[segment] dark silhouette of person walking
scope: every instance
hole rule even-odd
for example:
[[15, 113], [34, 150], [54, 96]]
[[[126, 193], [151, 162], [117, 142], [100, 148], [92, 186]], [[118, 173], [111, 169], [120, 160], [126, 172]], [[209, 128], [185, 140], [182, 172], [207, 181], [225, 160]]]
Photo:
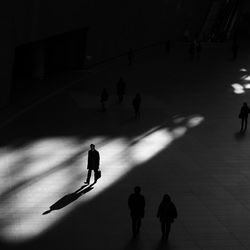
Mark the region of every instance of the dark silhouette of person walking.
[[242, 107], [241, 108], [240, 112], [239, 117], [241, 120], [241, 129], [240, 131], [242, 132], [246, 130], [247, 129], [248, 121], [248, 114], [250, 113], [250, 109], [247, 104], [248, 103], [244, 102]]
[[141, 101], [141, 97], [139, 93], [137, 93], [132, 102], [132, 103], [134, 110], [135, 114], [135, 118], [140, 118], [140, 111]]
[[131, 66], [133, 64], [133, 60], [134, 56], [133, 49], [131, 48], [129, 48], [128, 53], [128, 57], [129, 65]]
[[176, 208], [174, 204], [171, 200], [170, 196], [167, 194], [165, 194], [159, 206], [157, 214], [157, 218], [159, 218], [161, 225], [162, 238], [168, 240], [171, 225], [174, 221], [175, 218], [177, 218], [177, 212]]
[[130, 209], [130, 213], [132, 221], [132, 226], [133, 238], [135, 238], [140, 231], [141, 224], [141, 220], [144, 216], [145, 210], [145, 199], [143, 195], [141, 195], [141, 188], [138, 186], [137, 185], [134, 189], [134, 193], [130, 195], [128, 201], [128, 205]]
[[100, 157], [99, 152], [95, 149], [95, 145], [93, 144], [90, 145], [90, 150], [88, 152], [88, 159], [87, 170], [88, 168], [87, 180], [84, 182], [87, 184], [89, 184], [91, 176], [92, 169], [94, 172], [94, 183], [96, 183], [98, 178], [98, 174], [100, 161]]
[[123, 101], [124, 93], [125, 95], [126, 84], [123, 80], [121, 76], [118, 82], [116, 88], [117, 86], [117, 94], [118, 98], [118, 102], [120, 105]]
[[109, 95], [108, 94], [105, 88], [103, 88], [101, 95], [101, 100], [100, 100], [102, 107], [102, 111], [105, 112], [106, 110], [106, 103], [108, 100]]

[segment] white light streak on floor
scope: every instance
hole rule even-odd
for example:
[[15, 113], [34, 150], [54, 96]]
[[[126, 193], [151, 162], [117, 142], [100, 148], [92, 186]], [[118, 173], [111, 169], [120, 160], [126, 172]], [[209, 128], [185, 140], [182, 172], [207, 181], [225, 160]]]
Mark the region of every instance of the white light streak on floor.
[[[184, 118], [185, 124], [179, 126], [171, 129], [164, 126], [155, 127], [143, 134], [132, 139], [122, 138], [110, 139], [103, 137], [91, 138], [81, 141], [74, 137], [50, 138], [36, 141], [19, 149], [5, 148], [0, 151], [0, 175], [5, 181], [1, 185], [0, 197], [2, 202], [0, 210], [0, 235], [4, 240], [13, 242], [14, 241], [18, 242], [27, 240], [39, 235], [77, 206], [94, 198], [127, 174], [131, 170], [135, 167], [146, 162], [154, 157], [161, 151], [169, 146], [174, 140], [184, 136], [188, 129], [199, 125], [205, 119], [198, 115]], [[59, 210], [53, 211], [45, 215], [41, 215], [53, 204], [66, 195], [71, 194], [82, 186], [86, 173], [87, 153], [90, 143], [94, 143], [101, 156], [101, 164], [102, 178], [93, 186], [93, 190], [86, 193], [78, 199]]]

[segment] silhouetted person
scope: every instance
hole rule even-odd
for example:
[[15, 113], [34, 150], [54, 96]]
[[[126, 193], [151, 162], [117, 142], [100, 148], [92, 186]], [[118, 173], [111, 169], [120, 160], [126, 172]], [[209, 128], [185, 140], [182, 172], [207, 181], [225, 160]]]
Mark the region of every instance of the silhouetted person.
[[137, 185], [134, 189], [134, 193], [130, 195], [128, 201], [128, 205], [130, 209], [130, 213], [132, 221], [132, 227], [133, 237], [137, 237], [135, 236], [139, 233], [141, 225], [141, 220], [144, 216], [145, 210], [145, 201], [144, 196], [140, 194], [141, 192], [141, 188], [138, 186]]
[[103, 88], [101, 95], [101, 101], [100, 99], [102, 107], [102, 111], [105, 112], [106, 110], [106, 103], [108, 100], [109, 95], [108, 94], [105, 88]]
[[92, 169], [94, 172], [94, 182], [97, 182], [98, 177], [98, 173], [100, 160], [99, 152], [95, 149], [95, 145], [93, 144], [90, 145], [90, 150], [88, 152], [88, 159], [87, 170], [88, 168], [87, 180], [84, 182], [87, 184], [89, 184], [91, 176]]
[[234, 40], [232, 46], [232, 47], [233, 60], [236, 60], [238, 54], [239, 46], [236, 40]]
[[170, 52], [170, 40], [166, 40], [165, 43], [165, 50], [168, 55]]
[[192, 43], [191, 41], [189, 48], [189, 52], [190, 60], [193, 60], [194, 59], [195, 51], [195, 45], [194, 40]]
[[171, 200], [169, 195], [167, 194], [165, 194], [160, 204], [158, 209], [157, 216], [159, 218], [161, 225], [162, 238], [167, 240], [168, 238], [171, 226], [171, 223], [173, 223], [175, 218], [177, 218], [177, 211], [175, 206]]
[[132, 65], [134, 56], [133, 50], [131, 47], [128, 51], [128, 57], [129, 65]]
[[242, 107], [241, 108], [240, 112], [239, 117], [241, 120], [241, 130], [239, 131], [245, 131], [247, 129], [248, 119], [248, 115], [250, 112], [250, 110], [246, 102], [244, 102]]
[[132, 102], [135, 114], [136, 119], [137, 118], [140, 118], [140, 112], [141, 98], [139, 93], [137, 93]]
[[121, 77], [117, 84], [117, 90], [118, 102], [120, 105], [123, 101], [123, 98], [125, 93], [126, 85], [122, 78], [123, 77]]

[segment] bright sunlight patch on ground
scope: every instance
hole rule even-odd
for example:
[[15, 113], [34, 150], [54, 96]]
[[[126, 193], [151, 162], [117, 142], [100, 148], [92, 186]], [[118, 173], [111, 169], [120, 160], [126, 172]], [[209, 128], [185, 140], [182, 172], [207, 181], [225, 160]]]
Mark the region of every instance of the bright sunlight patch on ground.
[[[127, 174], [135, 167], [140, 165], [148, 161], [170, 145], [174, 140], [179, 138], [185, 134], [189, 128], [197, 126], [205, 119], [199, 115], [183, 118], [184, 123], [173, 128], [169, 128], [164, 125], [152, 128], [145, 133], [133, 138], [120, 138], [110, 139], [107, 137], [86, 138], [85, 140], [72, 137], [51, 138], [35, 141], [23, 147], [16, 149], [9, 147], [0, 149], [0, 174], [1, 178], [0, 189], [1, 206], [0, 221], [0, 237], [7, 241], [14, 241], [18, 242], [30, 239], [40, 234], [50, 227], [77, 206], [92, 199], [114, 184]], [[100, 168], [102, 172], [102, 178], [87, 191], [83, 189], [82, 193], [74, 192], [84, 187], [83, 183], [86, 178], [86, 172], [87, 154], [90, 143], [94, 143], [100, 154], [101, 159]], [[68, 200], [63, 206], [51, 210], [52, 205], [61, 200]]]

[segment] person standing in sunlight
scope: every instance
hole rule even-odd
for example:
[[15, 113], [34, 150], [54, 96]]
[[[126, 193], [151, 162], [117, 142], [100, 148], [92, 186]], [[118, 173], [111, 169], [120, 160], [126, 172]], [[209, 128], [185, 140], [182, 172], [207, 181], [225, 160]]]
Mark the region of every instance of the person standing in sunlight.
[[95, 149], [95, 145], [93, 144], [90, 145], [90, 150], [88, 152], [88, 159], [87, 170], [88, 168], [87, 180], [84, 182], [87, 184], [89, 184], [91, 176], [92, 169], [94, 172], [94, 183], [96, 183], [98, 178], [99, 178], [99, 169], [100, 157], [99, 152]]

